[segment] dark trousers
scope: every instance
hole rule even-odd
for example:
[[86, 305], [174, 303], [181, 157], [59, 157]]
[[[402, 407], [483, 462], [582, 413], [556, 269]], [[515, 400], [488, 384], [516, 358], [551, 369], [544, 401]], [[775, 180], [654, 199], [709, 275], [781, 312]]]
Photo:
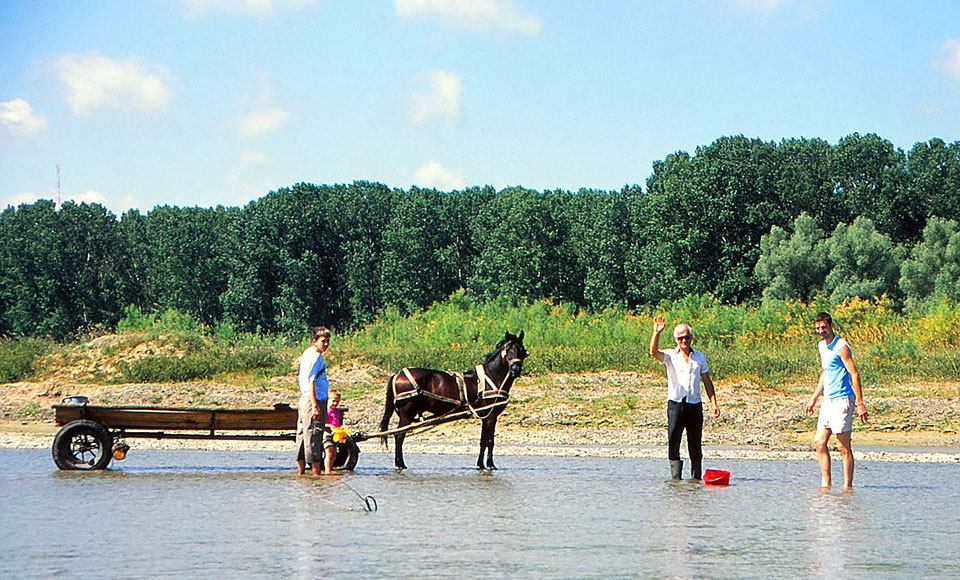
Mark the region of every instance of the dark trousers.
[[668, 401], [667, 413], [668, 417], [668, 460], [680, 460], [680, 444], [684, 428], [687, 434], [688, 453], [691, 460], [695, 462], [702, 460], [702, 446], [703, 408], [701, 403], [693, 403]]

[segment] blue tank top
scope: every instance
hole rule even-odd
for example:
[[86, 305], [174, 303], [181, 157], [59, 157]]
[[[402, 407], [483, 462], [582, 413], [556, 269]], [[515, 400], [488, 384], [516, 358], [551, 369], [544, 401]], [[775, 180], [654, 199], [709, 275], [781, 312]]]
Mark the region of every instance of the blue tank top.
[[821, 360], [821, 366], [824, 373], [823, 396], [829, 399], [836, 399], [849, 397], [854, 395], [850, 375], [843, 363], [839, 353], [842, 346], [848, 346], [845, 340], [836, 335], [829, 345], [824, 341], [819, 341], [818, 348]]

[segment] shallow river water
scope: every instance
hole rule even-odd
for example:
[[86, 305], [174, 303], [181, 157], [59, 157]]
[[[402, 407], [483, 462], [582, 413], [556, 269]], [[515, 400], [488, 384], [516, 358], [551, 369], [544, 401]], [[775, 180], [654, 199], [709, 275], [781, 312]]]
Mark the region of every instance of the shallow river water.
[[[720, 488], [668, 481], [666, 460], [625, 458], [500, 457], [500, 470], [485, 474], [469, 467], [476, 458], [456, 455], [407, 455], [408, 471], [395, 472], [390, 455], [364, 452], [354, 474], [320, 479], [295, 477], [285, 454], [268, 452], [134, 451], [106, 472], [58, 472], [47, 450], [0, 449], [0, 578], [89, 578], [104, 579], [165, 578], [229, 579], [262, 578], [888, 578], [960, 578], [960, 465], [859, 461], [855, 491], [821, 491], [815, 461], [706, 460], [704, 466], [731, 470], [731, 486]], [[374, 496], [379, 510], [366, 512], [360, 496]]]

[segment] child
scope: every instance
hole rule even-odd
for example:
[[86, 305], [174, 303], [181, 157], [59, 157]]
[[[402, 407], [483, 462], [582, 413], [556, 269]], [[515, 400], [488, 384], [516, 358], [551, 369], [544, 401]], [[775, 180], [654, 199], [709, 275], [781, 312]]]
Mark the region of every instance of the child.
[[343, 418], [343, 410], [339, 408], [339, 405], [341, 397], [339, 392], [334, 389], [329, 392], [326, 425], [326, 429], [324, 430], [323, 443], [325, 454], [325, 474], [331, 474], [333, 471], [333, 466], [337, 453], [337, 447], [333, 437], [333, 430], [342, 426]]

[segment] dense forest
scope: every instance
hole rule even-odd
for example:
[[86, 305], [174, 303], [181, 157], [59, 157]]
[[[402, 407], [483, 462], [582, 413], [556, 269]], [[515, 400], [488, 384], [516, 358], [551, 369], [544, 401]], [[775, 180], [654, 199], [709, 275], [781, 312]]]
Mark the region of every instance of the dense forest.
[[6, 208], [0, 215], [0, 336], [66, 336], [93, 329], [113, 327], [132, 307], [148, 313], [176, 309], [210, 325], [227, 321], [242, 331], [300, 333], [307, 324], [323, 323], [343, 329], [366, 324], [389, 308], [405, 314], [440, 301], [461, 288], [478, 300], [498, 299], [514, 303], [548, 298], [593, 311], [616, 305], [630, 308], [706, 293], [727, 304], [757, 303], [765, 298], [844, 298], [887, 296], [900, 305], [937, 296], [960, 300], [960, 144], [933, 139], [903, 151], [875, 134], [853, 134], [832, 145], [820, 139], [788, 139], [777, 143], [737, 136], [723, 137], [691, 154], [678, 152], [656, 162], [645, 186], [627, 185], [620, 190], [537, 191], [514, 186], [497, 191], [488, 186], [449, 192], [416, 188], [404, 190], [361, 181], [346, 185], [299, 184], [273, 191], [241, 208], [157, 207], [145, 214], [132, 209], [118, 218], [99, 204], [39, 202]]

